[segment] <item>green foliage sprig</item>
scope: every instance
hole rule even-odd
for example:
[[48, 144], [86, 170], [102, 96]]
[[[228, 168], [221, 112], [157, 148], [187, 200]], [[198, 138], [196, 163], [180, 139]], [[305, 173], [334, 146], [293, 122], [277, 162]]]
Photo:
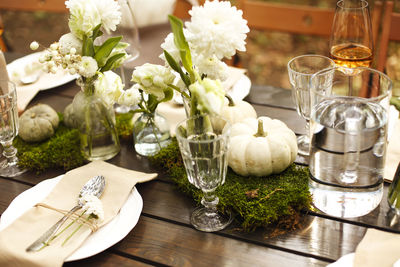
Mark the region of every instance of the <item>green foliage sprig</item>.
[[[217, 189], [216, 193], [219, 198], [219, 202], [218, 209], [222, 212], [228, 210], [232, 210], [237, 214], [236, 219], [240, 224], [244, 231], [252, 231], [259, 227], [267, 227], [273, 225], [277, 226], [281, 228], [290, 229], [297, 228], [302, 209], [309, 209], [311, 205], [311, 197], [308, 187], [308, 168], [297, 166], [293, 163], [290, 167], [280, 174], [271, 175], [267, 177], [245, 177], [235, 174], [230, 168], [226, 178], [225, 184]], [[202, 197], [202, 191], [189, 184], [176, 140], [174, 140], [169, 146], [163, 149], [156, 155], [150, 158], [151, 162], [155, 165], [164, 169], [176, 184], [180, 190], [189, 195], [199, 204]]]

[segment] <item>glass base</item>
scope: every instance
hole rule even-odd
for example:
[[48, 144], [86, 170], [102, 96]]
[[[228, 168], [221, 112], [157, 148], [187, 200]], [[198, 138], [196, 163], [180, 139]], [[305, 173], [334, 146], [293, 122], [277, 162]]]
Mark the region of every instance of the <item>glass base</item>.
[[84, 151], [84, 155], [85, 159], [90, 160], [88, 161], [103, 160], [107, 160], [112, 158], [118, 154], [120, 150], [120, 146], [112, 144], [114, 145], [96, 147], [92, 149], [91, 153], [89, 153], [89, 149], [85, 148]]
[[215, 212], [214, 210], [210, 212], [210, 209], [204, 207], [200, 207], [193, 211], [190, 220], [192, 225], [198, 230], [206, 232], [213, 232], [221, 230], [227, 227], [231, 223], [233, 219], [230, 213], [228, 214], [223, 214], [217, 211]]
[[310, 141], [307, 135], [301, 135], [297, 137], [298, 153], [299, 154], [305, 156], [309, 156], [310, 154]]
[[13, 165], [7, 165], [3, 160], [0, 164], [1, 169], [0, 170], [0, 176], [5, 177], [14, 177], [22, 174], [26, 172], [28, 170], [26, 169], [20, 169], [17, 164]]

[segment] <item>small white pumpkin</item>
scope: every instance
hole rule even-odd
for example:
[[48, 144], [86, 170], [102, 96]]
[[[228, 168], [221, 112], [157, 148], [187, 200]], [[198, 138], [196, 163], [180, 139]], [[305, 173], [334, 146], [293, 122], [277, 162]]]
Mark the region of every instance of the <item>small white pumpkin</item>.
[[295, 159], [297, 154], [297, 141], [296, 136], [293, 131], [286, 126], [282, 121], [263, 116], [258, 118], [248, 118], [240, 122], [233, 124], [231, 128], [231, 133], [230, 148], [228, 152], [228, 164], [235, 172], [243, 176], [266, 176], [273, 173], [279, 173], [286, 169]]
[[234, 102], [230, 96], [226, 95], [227, 100], [226, 104], [222, 107], [220, 115], [225, 118], [232, 124], [239, 122], [246, 118], [257, 118], [257, 114], [255, 110], [252, 105], [245, 101], [240, 100]]

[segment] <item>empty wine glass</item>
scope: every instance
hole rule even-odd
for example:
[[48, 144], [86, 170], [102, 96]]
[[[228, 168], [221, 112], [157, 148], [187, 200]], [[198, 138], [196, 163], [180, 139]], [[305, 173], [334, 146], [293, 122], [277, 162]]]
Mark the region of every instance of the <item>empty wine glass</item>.
[[335, 62], [339, 66], [350, 68], [354, 68], [359, 66], [370, 67], [373, 56], [373, 40], [371, 22], [368, 3], [366, 0], [356, 1], [346, 1], [342, 0], [337, 2], [332, 28], [330, 40], [330, 56]]
[[334, 61], [327, 57], [319, 55], [304, 55], [293, 58], [289, 61], [287, 66], [290, 82], [292, 86], [292, 95], [298, 114], [306, 120], [306, 134], [299, 135], [297, 139], [298, 149], [298, 153], [301, 155], [308, 156], [310, 147], [309, 131], [310, 109], [310, 88], [309, 83], [312, 75], [317, 72], [335, 65]]
[[[229, 125], [226, 120], [219, 116], [199, 115], [187, 119], [177, 125], [176, 131], [176, 135], [183, 160], [188, 178], [191, 183], [202, 190], [204, 194], [201, 202], [204, 207], [197, 208], [191, 215], [191, 223], [196, 229], [207, 232], [211, 232], [221, 230], [231, 223], [232, 219], [231, 214], [221, 214], [216, 207], [219, 201], [218, 197], [215, 195], [215, 191], [219, 185], [223, 184], [225, 180], [227, 169], [227, 153], [229, 142]], [[216, 125], [225, 125], [224, 129]]]
[[21, 169], [18, 166], [18, 158], [16, 157], [17, 149], [12, 146], [13, 140], [18, 133], [18, 118], [17, 97], [15, 84], [11, 82], [4, 80], [0, 80], [0, 142], [3, 147], [3, 154], [6, 158], [6, 160], [2, 162], [0, 169], [0, 176], [7, 177], [13, 177], [21, 174], [27, 170]]

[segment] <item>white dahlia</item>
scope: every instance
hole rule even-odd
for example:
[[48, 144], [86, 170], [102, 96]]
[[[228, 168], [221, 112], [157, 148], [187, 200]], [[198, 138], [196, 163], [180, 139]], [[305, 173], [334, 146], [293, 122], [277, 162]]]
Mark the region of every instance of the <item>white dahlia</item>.
[[65, 3], [67, 8], [70, 10], [69, 27], [72, 33], [78, 38], [82, 40], [84, 35], [91, 36], [93, 32], [93, 30], [97, 25], [101, 23], [101, 17], [95, 4], [93, 0], [67, 0]]
[[200, 54], [193, 58], [193, 63], [198, 71], [198, 72], [207, 76], [207, 78], [214, 79], [218, 79], [222, 81], [225, 81], [228, 77], [228, 68], [227, 64], [220, 60], [215, 56], [211, 57], [204, 57], [204, 56]]
[[247, 21], [242, 18], [242, 11], [231, 5], [229, 1], [214, 1], [212, 2], [206, 1], [203, 6], [195, 6], [188, 12], [191, 16], [191, 21], [185, 23], [186, 28], [191, 34], [185, 37], [192, 45], [197, 54], [202, 54], [206, 57], [210, 57], [214, 55], [219, 59], [225, 58], [229, 58], [235, 54], [236, 50], [241, 51], [245, 51], [245, 45], [246, 33], [250, 32], [247, 25]]

